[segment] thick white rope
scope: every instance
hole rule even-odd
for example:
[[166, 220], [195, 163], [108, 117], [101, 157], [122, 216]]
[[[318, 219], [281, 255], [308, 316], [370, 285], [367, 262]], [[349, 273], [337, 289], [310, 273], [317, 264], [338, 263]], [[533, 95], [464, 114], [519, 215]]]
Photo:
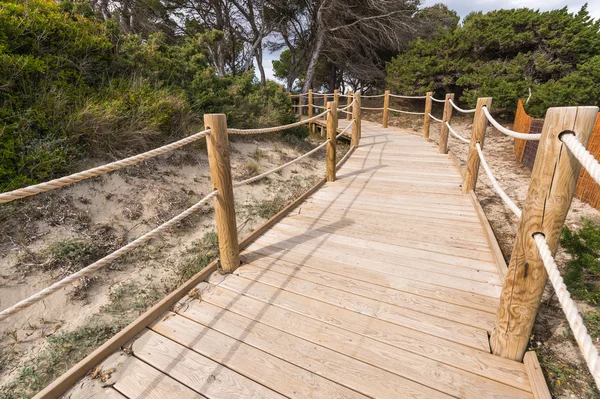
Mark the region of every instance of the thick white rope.
[[338, 109], [338, 111], [346, 114], [350, 114], [351, 116], [352, 112], [353, 111], [342, 110], [344, 109]]
[[467, 139], [458, 134], [446, 120], [445, 124], [449, 130], [449, 132], [453, 135], [458, 139], [463, 142], [469, 144], [470, 142], [471, 141]]
[[52, 190], [83, 180], [87, 179], [129, 166], [171, 151], [196, 141], [210, 133], [210, 130], [205, 130], [178, 141], [150, 151], [117, 161], [67, 176], [42, 183], [0, 194], [0, 203], [7, 203], [14, 200], [34, 195]]
[[445, 99], [437, 99], [432, 96], [430, 97], [432, 101], [440, 103], [445, 103]]
[[213, 191], [194, 205], [178, 215], [123, 247], [75, 273], [70, 275], [35, 294], [0, 312], [0, 321], [1, 321], [40, 301], [57, 291], [69, 285], [73, 282], [98, 270], [149, 241], [167, 229], [175, 225], [188, 216], [197, 211], [200, 210], [201, 206], [209, 200], [217, 195], [217, 191]]
[[424, 112], [413, 112], [400, 110], [394, 109], [388, 107], [388, 110], [394, 112], [402, 113], [406, 114], [419, 115], [424, 115]]
[[406, 99], [424, 99], [427, 97], [425, 96], [413, 96], [399, 95], [389, 94], [389, 96], [397, 98]]
[[362, 110], [381, 110], [385, 109], [383, 107], [379, 108], [373, 108], [365, 107], [361, 107]]
[[338, 111], [342, 111], [346, 110], [352, 106], [355, 102], [357, 100], [353, 100], [349, 105], [348, 103], [345, 107], [341, 108], [338, 108]]
[[379, 95], [361, 95], [361, 98], [378, 98], [386, 96], [384, 95], [386, 94], [381, 94]]
[[329, 110], [328, 110], [320, 114], [310, 118], [301, 120], [297, 122], [291, 124], [273, 127], [267, 128], [245, 129], [228, 129], [229, 134], [244, 134], [242, 135], [251, 134], [256, 134], [276, 132], [292, 128], [306, 124], [318, 119], [330, 112]]
[[444, 121], [439, 119], [435, 117], [430, 113], [428, 113], [428, 116], [434, 120], [440, 123], [443, 123]]
[[326, 107], [327, 106], [322, 106], [314, 105], [313, 103], [312, 107], [314, 108], [321, 109], [325, 109]]
[[560, 140], [563, 142], [597, 183], [600, 184], [600, 164], [588, 150], [583, 145], [577, 137], [573, 134], [564, 134], [560, 136]]
[[495, 178], [485, 159], [484, 155], [481, 148], [480, 143], [476, 142], [475, 145], [482, 165], [492, 184], [493, 189], [501, 198], [513, 213], [520, 219], [522, 212], [519, 208], [505, 192], [501, 187]]
[[600, 367], [598, 351], [595, 346], [580, 315], [578, 310], [568, 291], [545, 238], [543, 234], [537, 233], [533, 236], [537, 246], [545, 268], [553, 286], [562, 309], [565, 315], [588, 367], [593, 377], [597, 387], [600, 387]]
[[341, 131], [336, 137], [337, 140], [339, 138], [352, 127], [355, 122], [355, 120], [353, 119], [344, 130]]
[[465, 113], [472, 113], [476, 112], [476, 109], [463, 109], [459, 107], [454, 103], [452, 99], [449, 99], [449, 101], [453, 108], [460, 112]]
[[280, 170], [284, 169], [284, 168], [293, 164], [309, 156], [316, 152], [325, 146], [330, 141], [329, 139], [317, 147], [301, 156], [293, 160], [275, 168], [261, 174], [242, 181], [233, 183], [233, 188], [245, 185], [261, 179]]
[[489, 122], [498, 130], [502, 133], [511, 137], [519, 139], [528, 140], [540, 140], [542, 134], [528, 134], [516, 132], [506, 128], [500, 125], [491, 115], [488, 110], [486, 106], [482, 107], [482, 108], [485, 115]]
[[292, 105], [292, 107], [297, 108], [305, 107], [309, 107], [309, 105], [308, 104], [305, 104], [301, 105]]
[[302, 93], [298, 94], [290, 94], [291, 97], [297, 97], [308, 96], [308, 93]]

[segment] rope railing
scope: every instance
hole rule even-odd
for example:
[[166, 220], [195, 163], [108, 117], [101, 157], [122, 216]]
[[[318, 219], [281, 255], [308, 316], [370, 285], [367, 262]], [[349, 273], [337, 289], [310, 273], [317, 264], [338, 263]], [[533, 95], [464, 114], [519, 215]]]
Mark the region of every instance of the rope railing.
[[347, 124], [349, 125], [341, 131], [337, 136], [336, 134], [336, 139], [340, 138], [345, 133], [352, 127], [355, 122], [355, 120], [352, 120], [351, 123]]
[[391, 97], [405, 99], [426, 99], [427, 96], [413, 96], [399, 95], [391, 94], [390, 92], [389, 96]]
[[295, 159], [277, 167], [261, 174], [247, 179], [242, 181], [233, 183], [233, 187], [239, 187], [253, 182], [261, 179], [269, 175], [277, 172], [311, 155], [324, 147], [330, 140], [328, 139], [317, 147], [310, 151]]
[[139, 163], [143, 161], [174, 150], [196, 141], [210, 133], [210, 130], [205, 130], [170, 144], [131, 157], [93, 168], [67, 176], [42, 183], [0, 194], [0, 203], [7, 203], [15, 200], [49, 191], [80, 181], [104, 174], [129, 166]]
[[478, 141], [475, 145], [477, 151], [482, 165], [492, 184], [494, 190], [501, 198], [504, 202], [515, 215], [520, 219], [522, 214], [521, 210], [512, 200], [501, 187], [494, 176], [486, 160], [479, 142]]
[[309, 105], [307, 104], [303, 104], [301, 105], [292, 105], [292, 107], [296, 108], [309, 107]]
[[476, 109], [463, 109], [457, 106], [452, 99], [449, 99], [449, 103], [451, 104], [453, 108], [460, 112], [465, 113], [472, 113], [476, 112]]
[[194, 205], [173, 218], [121, 248], [108, 255], [75, 273], [68, 276], [35, 294], [0, 312], [0, 321], [4, 320], [9, 317], [27, 308], [49, 296], [59, 290], [107, 265], [144, 244], [169, 228], [174, 226], [188, 216], [197, 211], [209, 200], [217, 195], [217, 191], [213, 191]]
[[528, 134], [516, 132], [506, 128], [499, 124], [490, 114], [488, 109], [484, 106], [482, 108], [485, 115], [488, 121], [499, 131], [504, 134], [514, 138], [526, 140], [532, 140], [539, 141], [541, 137], [541, 134]]
[[290, 124], [273, 127], [267, 128], [243, 129], [227, 129], [230, 134], [246, 135], [253, 134], [259, 134], [276, 132], [292, 128], [306, 124], [318, 119], [330, 112], [331, 111], [327, 110], [322, 113], [307, 119], [301, 120], [297, 122]]
[[345, 107], [341, 108], [338, 108], [338, 111], [343, 111], [349, 109], [351, 107], [355, 104], [356, 100], [354, 100], [349, 104], [348, 103]]
[[468, 144], [470, 143], [470, 140], [467, 139], [458, 134], [452, 127], [448, 121], [446, 121], [445, 124], [451, 134], [462, 142]]
[[568, 291], [548, 244], [544, 235], [536, 232], [533, 236], [541, 258], [562, 309], [565, 315], [590, 372], [595, 382], [597, 387], [600, 387], [600, 367], [598, 351], [592, 340], [576, 305]]
[[430, 113], [428, 113], [428, 116], [432, 119], [440, 123], [443, 123], [444, 121], [435, 117]]
[[388, 107], [388, 110], [394, 112], [407, 114], [418, 115], [424, 115], [424, 112], [416, 112], [400, 110], [395, 109]]
[[378, 95], [361, 95], [361, 98], [380, 98], [385, 96], [385, 94], [382, 94]]
[[600, 185], [600, 164], [588, 150], [583, 145], [575, 135], [576, 134], [565, 133], [560, 136], [560, 139], [577, 159], [594, 180]]
[[430, 97], [432, 101], [440, 103], [445, 103], [445, 99], [437, 99], [432, 96]]
[[379, 110], [384, 110], [384, 108], [382, 107], [379, 108], [365, 107], [364, 106], [360, 108], [363, 110], [376, 110], [381, 111]]

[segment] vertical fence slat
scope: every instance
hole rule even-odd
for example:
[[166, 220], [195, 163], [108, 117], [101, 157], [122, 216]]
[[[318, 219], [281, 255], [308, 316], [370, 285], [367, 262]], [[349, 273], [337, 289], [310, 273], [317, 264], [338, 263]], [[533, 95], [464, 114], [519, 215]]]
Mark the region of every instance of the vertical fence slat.
[[332, 182], [336, 180], [336, 139], [338, 124], [338, 119], [337, 110], [338, 102], [327, 102], [327, 109], [330, 111], [327, 115], [327, 137], [329, 141], [326, 147], [326, 175], [327, 181]]
[[384, 95], [383, 114], [383, 128], [387, 128], [388, 126], [388, 118], [389, 98], [390, 91], [386, 90]]

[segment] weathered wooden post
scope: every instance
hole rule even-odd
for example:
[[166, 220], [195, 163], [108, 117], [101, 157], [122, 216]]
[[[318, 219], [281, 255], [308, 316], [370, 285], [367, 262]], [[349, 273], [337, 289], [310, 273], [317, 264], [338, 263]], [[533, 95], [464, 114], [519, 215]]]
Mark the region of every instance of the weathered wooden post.
[[[349, 90], [347, 90], [347, 106], [350, 107], [350, 105], [352, 101], [352, 92], [349, 88]], [[352, 119], [352, 115], [350, 112], [350, 108], [348, 108], [346, 110], [346, 120], [350, 120]]]
[[441, 129], [441, 134], [439, 142], [439, 153], [444, 154], [448, 154], [448, 141], [449, 129], [445, 122], [450, 123], [452, 117], [452, 113], [453, 109], [449, 101], [454, 99], [454, 93], [447, 93], [445, 97], [442, 128]]
[[429, 139], [430, 123], [430, 115], [432, 108], [432, 102], [431, 98], [433, 94], [433, 92], [426, 92], [426, 97], [424, 115], [424, 127], [423, 136], [425, 139]]
[[475, 144], [479, 142], [483, 149], [484, 139], [487, 123], [487, 119], [483, 111], [483, 107], [485, 106], [489, 109], [491, 108], [492, 98], [488, 97], [478, 98], [473, 124], [467, 159], [466, 169], [463, 183], [462, 192], [466, 194], [475, 189], [476, 183], [477, 182], [480, 160]]
[[308, 110], [307, 114], [310, 119], [313, 115], [313, 94], [312, 89], [309, 89], [308, 92]]
[[337, 103], [338, 105], [339, 103], [339, 90], [337, 89], [335, 89], [333, 93], [333, 101]]
[[237, 269], [240, 265], [238, 240], [230, 161], [227, 123], [225, 114], [204, 114], [205, 129], [211, 129], [210, 134], [206, 135], [209, 164], [213, 189], [218, 191], [214, 201], [215, 213], [220, 255], [220, 264], [223, 272], [230, 273]]
[[337, 102], [327, 102], [327, 109], [330, 111], [327, 115], [327, 138], [329, 141], [326, 147], [326, 175], [327, 181], [332, 182], [336, 180], [336, 138], [338, 125]]
[[544, 123], [527, 197], [524, 203], [521, 217], [496, 317], [495, 327], [490, 339], [490, 345], [494, 354], [514, 360], [521, 361], [527, 348], [539, 305], [547, 280], [547, 274], [533, 237], [535, 233], [543, 233], [552, 252], [556, 251], [561, 231], [573, 197], [581, 166], [572, 154], [560, 140], [561, 132], [574, 132], [586, 147], [598, 112], [598, 107], [564, 107], [548, 109]]
[[352, 131], [351, 146], [358, 147], [360, 139], [361, 119], [361, 98], [360, 92], [355, 92], [353, 97], [355, 102], [352, 108], [352, 116], [353, 122]]
[[388, 117], [389, 99], [390, 91], [386, 90], [384, 95], [383, 114], [383, 128], [387, 128], [388, 126]]

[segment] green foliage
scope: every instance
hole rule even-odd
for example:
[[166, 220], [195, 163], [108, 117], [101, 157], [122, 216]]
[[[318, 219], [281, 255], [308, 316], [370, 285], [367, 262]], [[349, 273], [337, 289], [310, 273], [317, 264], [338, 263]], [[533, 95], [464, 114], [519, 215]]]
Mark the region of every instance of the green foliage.
[[600, 237], [600, 226], [594, 222], [588, 219], [583, 219], [583, 226], [575, 233], [566, 227], [561, 234], [561, 247], [573, 258], [566, 264], [564, 277], [565, 283], [574, 298], [585, 300], [594, 304], [598, 304], [600, 300], [600, 286], [599, 282], [600, 274]]
[[[167, 39], [163, 33], [150, 34], [145, 41], [134, 35], [122, 36], [111, 19], [105, 23], [95, 20], [88, 6], [83, 3], [67, 1], [58, 3], [41, 0], [15, 0], [3, 2], [0, 12], [0, 115], [0, 190], [6, 190], [64, 175], [77, 169], [77, 162], [89, 156], [114, 158], [146, 150], [192, 133], [201, 127], [202, 113], [227, 113], [229, 126], [255, 127], [295, 122], [288, 98], [283, 88], [270, 81], [265, 88], [259, 85], [251, 72], [234, 76], [220, 76], [207, 63], [208, 48], [222, 33], [215, 31], [205, 31], [192, 37], [179, 37]], [[298, 129], [295, 133], [305, 135], [304, 130]]]
[[398, 56], [387, 65], [388, 86], [399, 92], [409, 94], [423, 94], [430, 90], [439, 95], [445, 92], [455, 92], [461, 100], [471, 106], [475, 105], [477, 97], [493, 96], [495, 108], [506, 108], [511, 112], [515, 109], [518, 98], [526, 95], [529, 87], [533, 92], [529, 112], [536, 116], [541, 116], [549, 106], [580, 104], [598, 104], [600, 100], [599, 90], [596, 84], [600, 71], [600, 22], [591, 19], [585, 6], [577, 13], [571, 15], [566, 8], [545, 12], [528, 9], [498, 10], [484, 14], [479, 12], [468, 15], [461, 26], [444, 30], [432, 41], [419, 40], [413, 43], [409, 51]]

